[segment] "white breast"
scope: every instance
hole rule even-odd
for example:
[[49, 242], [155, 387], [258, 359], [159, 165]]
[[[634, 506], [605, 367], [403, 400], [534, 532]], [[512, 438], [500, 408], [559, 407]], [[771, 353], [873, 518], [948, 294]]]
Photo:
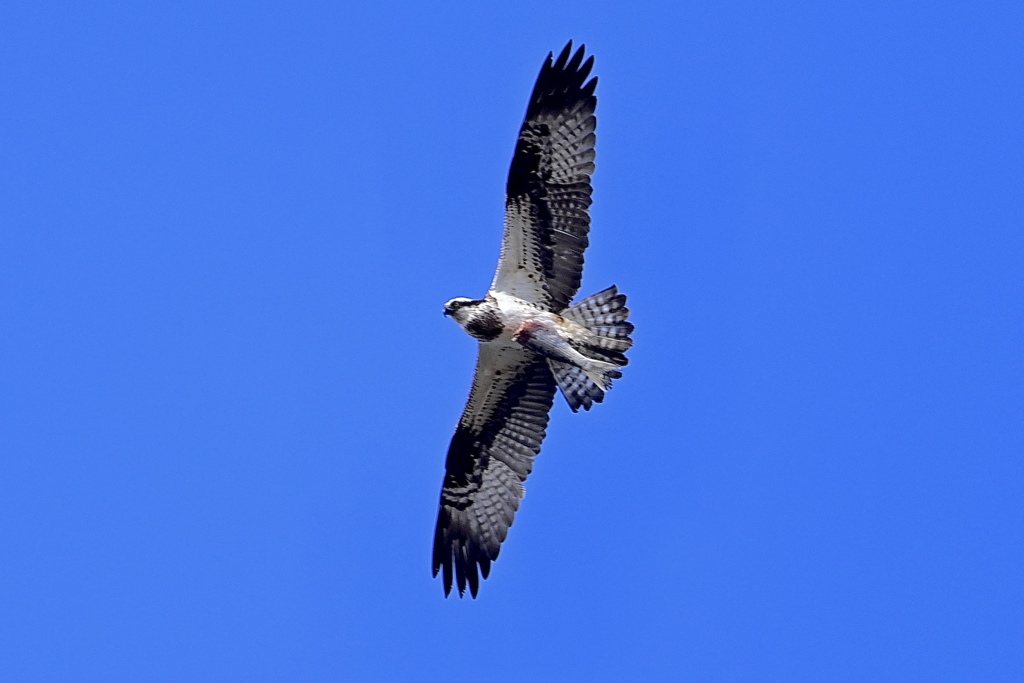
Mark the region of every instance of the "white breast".
[[493, 291], [489, 294], [497, 301], [502, 317], [504, 329], [502, 333], [496, 341], [507, 343], [511, 342], [512, 336], [525, 321], [542, 319], [549, 321], [554, 321], [558, 318], [553, 314], [539, 307], [524, 300], [506, 293]]

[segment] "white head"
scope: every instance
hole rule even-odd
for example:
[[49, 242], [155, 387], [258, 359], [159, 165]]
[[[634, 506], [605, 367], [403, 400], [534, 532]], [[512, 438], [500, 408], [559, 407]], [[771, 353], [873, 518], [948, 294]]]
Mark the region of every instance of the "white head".
[[480, 301], [462, 297], [458, 297], [450, 300], [445, 304], [444, 311], [444, 315], [452, 317], [457, 322], [461, 324], [465, 323], [474, 305], [482, 302]]

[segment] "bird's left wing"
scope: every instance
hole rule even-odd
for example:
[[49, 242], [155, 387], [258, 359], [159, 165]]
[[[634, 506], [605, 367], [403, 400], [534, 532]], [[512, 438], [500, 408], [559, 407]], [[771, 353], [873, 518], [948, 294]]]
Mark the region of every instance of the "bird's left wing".
[[544, 437], [555, 390], [555, 382], [545, 359], [521, 347], [482, 344], [470, 397], [449, 448], [433, 547], [433, 576], [443, 569], [444, 594], [449, 595], [453, 584], [453, 571], [460, 595], [464, 594], [467, 583], [473, 596], [477, 595], [480, 577], [487, 578], [491, 562], [496, 559], [524, 493], [522, 484], [532, 470], [533, 458], [539, 453]]
[[587, 80], [593, 65], [593, 56], [585, 60], [583, 45], [570, 59], [572, 44], [570, 40], [556, 60], [550, 53], [542, 68], [532, 92], [516, 146], [507, 181], [505, 231], [498, 268], [491, 288], [559, 312], [566, 308], [580, 287], [585, 253], [589, 241], [591, 193], [591, 176], [595, 168], [596, 78]]

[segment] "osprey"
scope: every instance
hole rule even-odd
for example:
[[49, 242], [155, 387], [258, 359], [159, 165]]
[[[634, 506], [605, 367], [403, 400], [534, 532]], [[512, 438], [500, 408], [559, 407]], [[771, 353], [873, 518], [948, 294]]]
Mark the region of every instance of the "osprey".
[[515, 149], [507, 182], [505, 228], [498, 268], [488, 294], [482, 299], [454, 298], [445, 304], [444, 312], [481, 343], [471, 394], [448, 450], [433, 548], [433, 576], [443, 569], [444, 595], [450, 595], [454, 577], [461, 597], [468, 585], [474, 598], [478, 593], [480, 576], [487, 578], [525, 492], [523, 486], [543, 441], [557, 385], [573, 412], [599, 404], [627, 361], [624, 353], [632, 344], [626, 297], [613, 286], [570, 306], [580, 284], [590, 225], [591, 176], [595, 169], [596, 77], [587, 81], [595, 58], [584, 59], [584, 45], [573, 56], [571, 40], [556, 59], [549, 53], [532, 92]]

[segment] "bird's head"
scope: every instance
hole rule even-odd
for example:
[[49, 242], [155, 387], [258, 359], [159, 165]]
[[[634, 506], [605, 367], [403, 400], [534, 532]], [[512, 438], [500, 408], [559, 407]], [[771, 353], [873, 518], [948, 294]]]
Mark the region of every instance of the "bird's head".
[[444, 315], [452, 318], [461, 323], [465, 320], [472, 306], [481, 302], [463, 297], [459, 297], [449, 300], [444, 307]]

